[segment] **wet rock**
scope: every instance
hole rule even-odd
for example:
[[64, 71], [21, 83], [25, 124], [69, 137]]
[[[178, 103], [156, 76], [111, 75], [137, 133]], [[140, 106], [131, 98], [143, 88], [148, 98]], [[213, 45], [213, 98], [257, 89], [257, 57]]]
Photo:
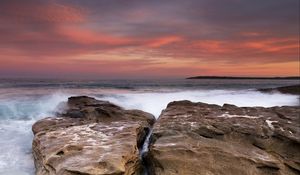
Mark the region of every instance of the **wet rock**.
[[213, 105], [202, 103], [193, 103], [189, 101], [180, 101], [170, 103], [161, 115], [154, 125], [152, 139], [150, 148], [146, 158], [150, 168], [150, 174], [163, 175], [225, 175], [241, 174], [244, 175], [267, 175], [271, 174], [282, 175], [295, 175], [300, 173], [300, 109], [297, 107], [274, 107], [270, 108], [254, 107], [237, 107], [233, 105], [226, 104], [223, 106]]
[[277, 91], [285, 94], [300, 95], [300, 84], [296, 85], [286, 86], [282, 87], [272, 88], [259, 89], [259, 91], [264, 92], [270, 92]]
[[106, 101], [99, 101], [93, 98], [82, 96], [80, 97], [70, 97], [67, 103], [67, 108], [63, 113], [59, 114], [55, 117], [46, 118], [39, 121], [34, 124], [32, 129], [34, 134], [33, 147], [33, 153], [37, 175], [76, 175], [80, 174], [89, 175], [104, 175], [112, 174], [117, 175], [121, 174], [130, 175], [139, 175], [144, 170], [139, 155], [139, 150], [149, 130], [155, 119], [152, 115], [138, 110], [125, 110], [120, 107]]

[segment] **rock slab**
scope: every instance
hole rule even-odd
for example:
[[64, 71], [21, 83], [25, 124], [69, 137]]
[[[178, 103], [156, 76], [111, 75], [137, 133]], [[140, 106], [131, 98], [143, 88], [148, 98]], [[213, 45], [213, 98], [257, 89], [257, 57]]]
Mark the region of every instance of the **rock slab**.
[[51, 117], [40, 120], [33, 125], [34, 138], [33, 143], [33, 153], [37, 175], [76, 175], [80, 174], [85, 175], [139, 175], [144, 171], [139, 153], [140, 148], [155, 119], [151, 114], [136, 110], [125, 110], [120, 107], [105, 101], [99, 101], [93, 98], [82, 96], [80, 97], [70, 97], [66, 105], [67, 110], [55, 117]]
[[222, 106], [199, 103], [193, 103], [189, 101], [180, 101], [170, 103], [161, 115], [154, 125], [152, 139], [148, 154], [146, 158], [148, 166], [150, 166], [150, 174], [161, 175], [268, 175], [293, 175], [300, 174], [300, 111], [299, 107], [274, 107], [270, 108], [254, 107], [238, 107], [226, 104]]

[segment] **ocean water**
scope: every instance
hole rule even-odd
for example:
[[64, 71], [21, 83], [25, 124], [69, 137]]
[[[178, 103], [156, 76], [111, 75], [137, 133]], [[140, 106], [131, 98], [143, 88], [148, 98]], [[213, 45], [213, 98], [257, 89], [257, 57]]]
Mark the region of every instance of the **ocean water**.
[[92, 96], [98, 99], [110, 101], [127, 109], [140, 109], [153, 114], [158, 117], [162, 109], [164, 109], [169, 102], [177, 100], [190, 100], [196, 102], [202, 102], [221, 105], [225, 103], [234, 104], [238, 106], [262, 106], [267, 107], [289, 105], [299, 105], [299, 97], [294, 95], [287, 95], [276, 92], [272, 93], [262, 93], [255, 90], [257, 88], [265, 88], [299, 84], [299, 80], [208, 80], [149, 80], [101, 80], [95, 81], [47, 80], [1, 79], [0, 85], [0, 175], [33, 175], [35, 171], [31, 152], [32, 134], [31, 127], [34, 122], [45, 117], [54, 116], [57, 111], [60, 103], [67, 101], [68, 97], [76, 95], [87, 95]]

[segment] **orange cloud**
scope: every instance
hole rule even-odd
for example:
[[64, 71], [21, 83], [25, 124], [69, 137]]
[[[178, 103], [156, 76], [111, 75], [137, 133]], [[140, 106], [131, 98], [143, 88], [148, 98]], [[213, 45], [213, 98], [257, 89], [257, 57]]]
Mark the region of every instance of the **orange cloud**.
[[264, 52], [284, 52], [290, 49], [294, 51], [294, 54], [297, 50], [298, 47], [299, 49], [299, 44], [297, 39], [291, 38], [268, 38], [270, 39], [254, 41], [245, 42], [243, 45], [244, 47], [249, 48], [256, 49], [260, 50]]
[[217, 67], [217, 69], [215, 69], [214, 68], [215, 72], [210, 72], [211, 74], [224, 75], [234, 76], [238, 75], [245, 76], [298, 76], [300, 72], [299, 71], [300, 67], [298, 62], [290, 62], [286, 63], [281, 63], [261, 64], [261, 65], [245, 63], [247, 64], [240, 64], [239, 66], [235, 66], [233, 70], [232, 65], [225, 65]]
[[192, 47], [196, 49], [201, 49], [200, 52], [220, 53], [224, 53], [230, 51], [231, 49], [231, 47], [230, 49], [225, 41], [213, 40], [205, 40], [203, 41], [196, 41], [192, 43]]
[[295, 60], [298, 53], [299, 44], [297, 39], [293, 38], [268, 38], [266, 39], [256, 39], [236, 41], [234, 40], [211, 40], [197, 41], [193, 41], [191, 45], [191, 49], [194, 50], [198, 49], [198, 57], [202, 55], [216, 57], [214, 56], [228, 57], [232, 59], [236, 58], [238, 56], [245, 58], [251, 57], [254, 59], [261, 59], [261, 60], [265, 59], [271, 61], [270, 57], [276, 58], [280, 57], [285, 60], [288, 57], [296, 57], [292, 59]]
[[71, 40], [77, 43], [86, 44], [103, 44], [104, 46], [107, 45], [117, 45], [130, 44], [130, 43], [132, 40], [128, 38], [122, 37], [118, 37], [111, 35], [93, 31], [89, 29], [81, 28], [77, 26], [78, 27], [71, 27], [61, 26], [58, 30], [58, 32], [61, 36], [66, 37]]
[[156, 48], [156, 47], [160, 47], [165, 45], [172, 44], [176, 42], [179, 42], [183, 40], [183, 38], [178, 36], [166, 36], [162, 37], [151, 40], [149, 44], [148, 45], [148, 46]]

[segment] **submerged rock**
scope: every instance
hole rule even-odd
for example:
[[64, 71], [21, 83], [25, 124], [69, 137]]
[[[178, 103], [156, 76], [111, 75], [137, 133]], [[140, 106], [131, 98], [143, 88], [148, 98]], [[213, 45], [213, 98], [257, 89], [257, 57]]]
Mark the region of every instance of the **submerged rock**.
[[63, 113], [53, 117], [43, 119], [35, 123], [32, 128], [34, 133], [33, 148], [33, 153], [37, 175], [76, 175], [80, 174], [89, 175], [106, 175], [111, 174], [117, 175], [121, 174], [130, 175], [138, 175], [142, 173], [143, 169], [142, 163], [139, 156], [139, 151], [150, 127], [154, 122], [155, 118], [150, 114], [137, 110], [125, 110], [120, 107], [105, 101], [99, 101], [93, 98], [82, 96], [80, 97], [70, 97], [67, 103], [67, 110]]
[[292, 175], [300, 174], [300, 109], [297, 107], [274, 107], [270, 108], [254, 107], [238, 107], [226, 104], [222, 106], [199, 103], [194, 103], [187, 101], [180, 101], [170, 103], [161, 115], [154, 125], [151, 145], [146, 160], [151, 169], [149, 174], [164, 175], [233, 175], [237, 174], [244, 175]]

